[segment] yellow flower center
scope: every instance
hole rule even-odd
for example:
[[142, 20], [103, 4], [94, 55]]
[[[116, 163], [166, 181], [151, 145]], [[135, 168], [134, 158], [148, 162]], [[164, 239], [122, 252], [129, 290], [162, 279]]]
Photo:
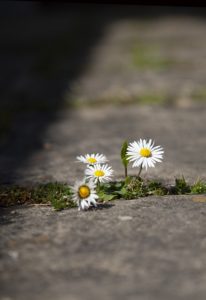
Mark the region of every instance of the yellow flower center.
[[80, 198], [87, 198], [90, 194], [90, 188], [88, 186], [84, 185], [83, 185], [81, 186], [80, 186], [78, 191]]
[[101, 177], [105, 175], [104, 171], [100, 170], [96, 170], [94, 173], [95, 176], [97, 177]]
[[92, 164], [97, 162], [98, 161], [94, 158], [91, 157], [87, 159], [88, 162]]
[[139, 153], [142, 157], [147, 157], [145, 158], [151, 157], [151, 153], [152, 154], [150, 149], [146, 148], [142, 148]]

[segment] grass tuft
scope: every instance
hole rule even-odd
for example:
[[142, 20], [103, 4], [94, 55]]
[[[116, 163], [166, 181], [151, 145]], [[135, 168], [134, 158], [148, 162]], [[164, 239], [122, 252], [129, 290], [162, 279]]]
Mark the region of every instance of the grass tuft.
[[199, 180], [195, 182], [194, 185], [191, 186], [191, 194], [202, 194], [206, 193], [206, 183], [200, 180]]
[[0, 206], [8, 206], [20, 204], [45, 204], [50, 205], [56, 210], [63, 210], [61, 209], [76, 207], [75, 203], [71, 199], [71, 190], [69, 186], [65, 184], [61, 183], [50, 183], [46, 184], [42, 184], [32, 188], [28, 188], [15, 186], [7, 187], [0, 187]]
[[191, 188], [187, 183], [183, 175], [181, 178], [176, 178], [175, 181], [175, 185], [173, 193], [176, 194], [187, 194], [191, 192]]

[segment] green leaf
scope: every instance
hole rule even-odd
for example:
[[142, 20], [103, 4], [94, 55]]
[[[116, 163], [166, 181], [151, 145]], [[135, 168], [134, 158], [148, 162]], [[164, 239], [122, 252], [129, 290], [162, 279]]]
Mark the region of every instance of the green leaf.
[[117, 190], [121, 189], [124, 184], [124, 182], [118, 182], [114, 184], [114, 188]]
[[131, 180], [132, 182], [132, 177], [128, 176], [127, 176], [125, 180], [125, 185], [126, 187], [129, 183], [130, 185]]
[[126, 152], [127, 154], [128, 143], [129, 142], [125, 141], [122, 146], [121, 151], [121, 159], [124, 166], [127, 167], [127, 166], [129, 162], [127, 156]]
[[104, 197], [104, 201], [110, 201], [115, 199], [116, 197], [116, 195], [109, 194], [105, 194]]
[[114, 194], [107, 194], [103, 192], [105, 191], [99, 191], [98, 196], [99, 196], [99, 200], [102, 201], [107, 201], [105, 202], [113, 200], [118, 197]]

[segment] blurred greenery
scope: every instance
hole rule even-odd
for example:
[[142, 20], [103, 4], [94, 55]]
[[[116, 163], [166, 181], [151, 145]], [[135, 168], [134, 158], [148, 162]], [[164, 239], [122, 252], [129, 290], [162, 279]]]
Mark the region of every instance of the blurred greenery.
[[186, 181], [183, 175], [181, 178], [176, 178], [175, 181], [174, 193], [177, 194], [186, 194], [191, 192], [191, 188], [189, 184]]
[[72, 107], [79, 108], [88, 107], [93, 108], [97, 108], [101, 106], [110, 105], [124, 106], [125, 105], [163, 105], [168, 104], [168, 99], [172, 100], [171, 99], [171, 97], [167, 96], [164, 92], [160, 91], [151, 91], [147, 92], [143, 92], [138, 94], [139, 95], [123, 97], [125, 96], [116, 96], [110, 97], [98, 98], [98, 101], [95, 99], [90, 98], [85, 101], [82, 99], [66, 99], [65, 102], [65, 107], [68, 102], [68, 105], [72, 105]]
[[202, 194], [206, 193], [206, 183], [201, 180], [197, 180], [191, 187], [191, 193], [194, 194]]
[[204, 87], [197, 89], [193, 91], [191, 96], [193, 97], [191, 98], [197, 101], [203, 102], [206, 101], [206, 88]]
[[145, 44], [141, 43], [137, 43], [133, 48], [131, 52], [132, 54], [132, 59], [134, 66], [142, 70], [146, 69], [155, 70], [164, 70], [175, 66], [176, 62], [172, 58], [166, 57], [163, 56], [158, 45], [150, 43], [149, 44]]

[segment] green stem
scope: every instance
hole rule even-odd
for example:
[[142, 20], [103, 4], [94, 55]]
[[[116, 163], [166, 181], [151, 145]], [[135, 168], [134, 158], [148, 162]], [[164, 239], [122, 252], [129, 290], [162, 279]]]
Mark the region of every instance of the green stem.
[[97, 185], [97, 192], [101, 191], [100, 190], [100, 182], [98, 178]]
[[124, 167], [125, 174], [125, 178], [127, 178], [128, 174], [127, 170], [127, 166]]
[[140, 167], [137, 177], [138, 178], [140, 178], [140, 176], [142, 169], [142, 165], [141, 163]]

